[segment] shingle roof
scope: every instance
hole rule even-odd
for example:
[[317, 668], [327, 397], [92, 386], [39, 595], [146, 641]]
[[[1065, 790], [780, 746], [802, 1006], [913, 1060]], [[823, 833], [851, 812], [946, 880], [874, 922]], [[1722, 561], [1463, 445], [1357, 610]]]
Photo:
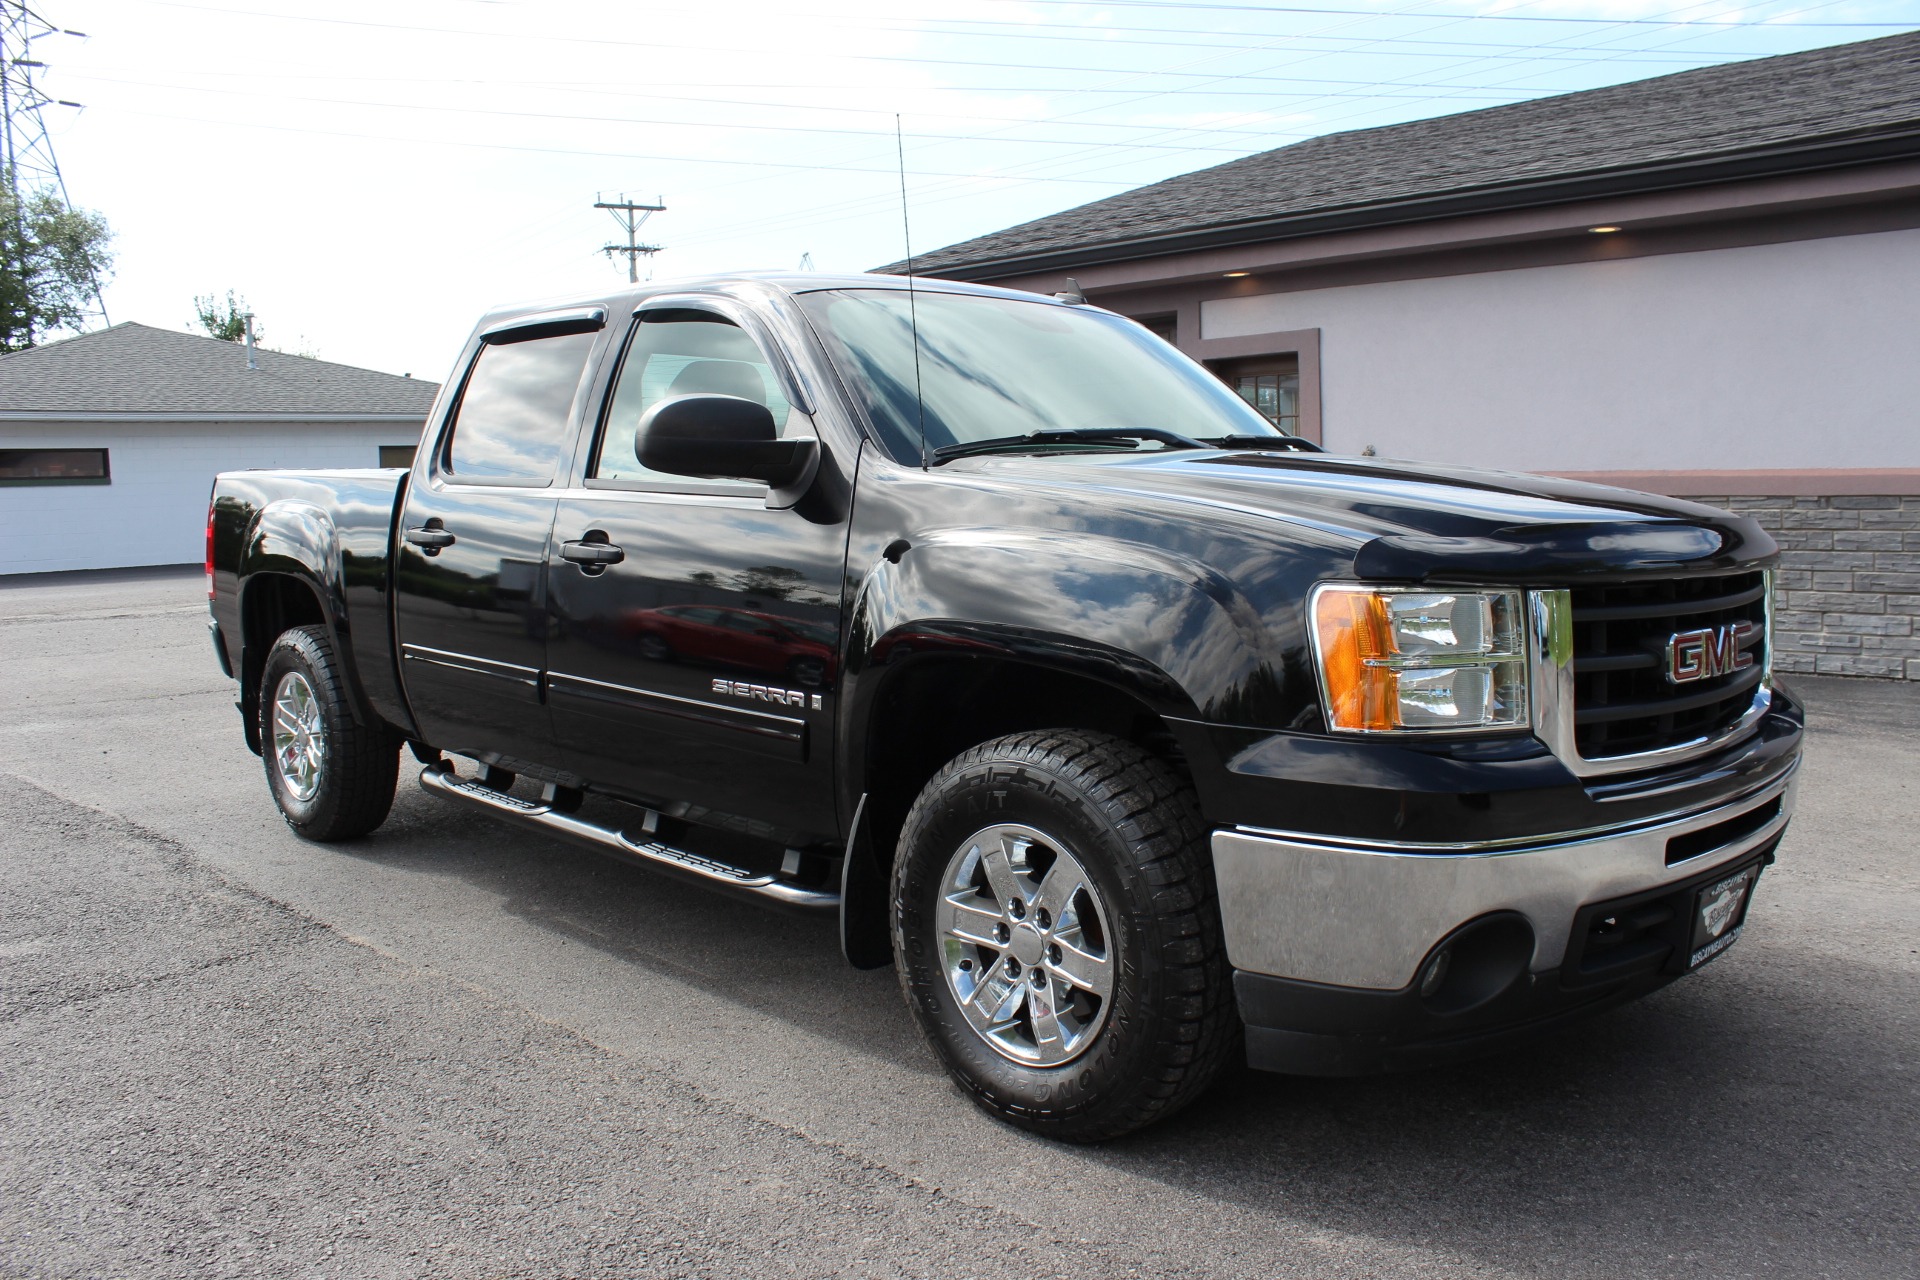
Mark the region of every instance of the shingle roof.
[[[1412, 218], [1464, 211], [1463, 193], [1508, 192], [1507, 205], [1579, 198], [1578, 180], [1608, 175], [1624, 190], [1623, 175], [1642, 174], [1642, 190], [1702, 179], [1711, 160], [1722, 178], [1792, 169], [1795, 155], [1809, 168], [1816, 145], [1851, 147], [1852, 162], [1920, 151], [1920, 32], [1684, 72], [1636, 82], [1378, 128], [1327, 135], [1163, 181], [915, 257], [916, 272], [929, 275], [1000, 264], [1032, 270], [1199, 247], [1196, 233], [1212, 233], [1209, 243], [1241, 242], [1326, 229], [1312, 219], [1344, 210], [1348, 225]], [[964, 278], [988, 278], [992, 270], [965, 271]]]
[[129, 322], [0, 357], [0, 411], [267, 414], [404, 414], [425, 416], [439, 388], [437, 383], [266, 350], [257, 351], [258, 369], [248, 370], [243, 345]]

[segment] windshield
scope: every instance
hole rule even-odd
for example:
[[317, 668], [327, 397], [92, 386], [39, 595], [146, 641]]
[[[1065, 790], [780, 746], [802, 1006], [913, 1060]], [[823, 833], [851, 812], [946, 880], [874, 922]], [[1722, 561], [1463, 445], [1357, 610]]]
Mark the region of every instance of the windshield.
[[[918, 384], [923, 393], [927, 450], [1040, 432], [1151, 427], [1199, 440], [1284, 434], [1203, 368], [1129, 320], [1097, 311], [977, 295], [922, 291], [912, 297], [919, 333]], [[883, 446], [900, 462], [917, 463], [921, 455], [913, 330], [909, 296], [905, 290], [852, 290], [805, 293], [799, 299], [822, 333], [844, 377], [866, 409]], [[1132, 447], [1133, 442], [1109, 443], [1107, 447]]]

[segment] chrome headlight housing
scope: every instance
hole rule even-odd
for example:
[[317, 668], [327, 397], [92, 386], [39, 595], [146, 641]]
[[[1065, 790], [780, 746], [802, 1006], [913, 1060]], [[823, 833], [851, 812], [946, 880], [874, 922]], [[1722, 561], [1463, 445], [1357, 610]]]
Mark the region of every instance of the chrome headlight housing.
[[1525, 596], [1520, 590], [1444, 590], [1326, 582], [1315, 589], [1309, 603], [1312, 644], [1329, 729], [1351, 733], [1443, 733], [1522, 729], [1530, 726]]

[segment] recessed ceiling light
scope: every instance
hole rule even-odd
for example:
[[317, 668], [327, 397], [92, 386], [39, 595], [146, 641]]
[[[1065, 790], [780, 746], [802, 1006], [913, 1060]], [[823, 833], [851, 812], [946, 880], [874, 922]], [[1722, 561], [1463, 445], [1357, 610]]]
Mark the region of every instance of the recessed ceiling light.
[[1250, 271], [1240, 270], [1242, 271], [1232, 271], [1223, 273], [1225, 278], [1240, 278], [1252, 275]]
[[1590, 233], [1599, 234], [1605, 234], [1619, 232], [1622, 228], [1616, 225], [1598, 225], [1588, 228]]

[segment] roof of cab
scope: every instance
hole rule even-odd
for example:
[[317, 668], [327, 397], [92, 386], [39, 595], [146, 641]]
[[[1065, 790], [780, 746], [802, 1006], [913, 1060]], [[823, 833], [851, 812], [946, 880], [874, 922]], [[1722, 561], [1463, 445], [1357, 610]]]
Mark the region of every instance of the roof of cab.
[[499, 306], [489, 311], [480, 321], [480, 331], [505, 322], [553, 312], [576, 311], [584, 307], [605, 307], [612, 316], [633, 309], [653, 298], [680, 293], [734, 296], [759, 289], [793, 295], [820, 291], [854, 289], [918, 290], [993, 296], [1065, 306], [1049, 296], [999, 287], [932, 278], [875, 273], [834, 274], [787, 271], [745, 271], [661, 280], [613, 292], [589, 296], [570, 295]]

